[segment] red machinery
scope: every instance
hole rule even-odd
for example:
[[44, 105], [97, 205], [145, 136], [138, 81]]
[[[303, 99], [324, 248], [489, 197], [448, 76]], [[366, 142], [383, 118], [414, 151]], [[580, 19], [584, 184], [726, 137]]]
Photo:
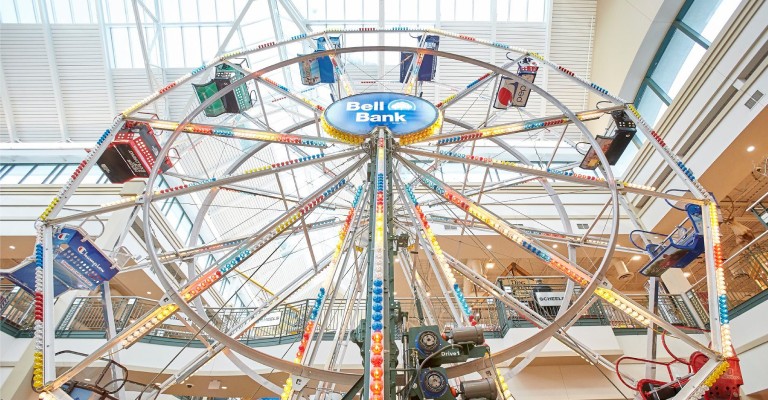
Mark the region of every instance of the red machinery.
[[[744, 384], [738, 357], [734, 356], [726, 359], [729, 365], [728, 369], [725, 371], [704, 396], [704, 400], [727, 400], [739, 398], [739, 387]], [[695, 373], [710, 359], [705, 355], [697, 351], [690, 356], [689, 365]]]
[[[637, 391], [643, 400], [665, 400], [674, 397], [685, 385], [691, 376], [696, 373], [709, 361], [709, 357], [698, 351], [692, 353], [688, 360], [682, 359], [672, 353], [666, 343], [665, 332], [660, 336], [664, 348], [673, 360], [668, 362], [662, 362], [632, 357], [622, 357], [616, 361], [616, 371], [621, 382], [631, 389]], [[740, 398], [739, 387], [744, 384], [739, 364], [739, 358], [735, 356], [726, 359], [730, 367], [717, 380], [704, 395], [704, 400], [731, 400]], [[643, 379], [638, 381], [636, 386], [629, 385], [619, 373], [619, 365], [624, 360], [631, 360], [658, 365], [666, 367], [670, 381], [665, 382], [653, 379]], [[687, 367], [688, 374], [680, 377], [675, 378], [670, 367], [674, 364], [680, 364]]]
[[[128, 121], [123, 126], [97, 162], [99, 166], [112, 183], [123, 183], [134, 178], [147, 178], [154, 165], [161, 148], [157, 139], [152, 129], [148, 124]], [[161, 173], [166, 171], [173, 165], [167, 157], [160, 168]]]

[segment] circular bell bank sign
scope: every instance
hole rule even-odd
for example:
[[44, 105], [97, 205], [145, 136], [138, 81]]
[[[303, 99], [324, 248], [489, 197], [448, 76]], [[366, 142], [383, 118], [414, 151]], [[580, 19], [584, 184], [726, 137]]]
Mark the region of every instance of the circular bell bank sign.
[[347, 134], [358, 135], [367, 135], [377, 127], [384, 127], [388, 129], [396, 136], [401, 136], [423, 131], [435, 124], [439, 118], [439, 111], [433, 104], [419, 97], [394, 93], [380, 93], [376, 92], [349, 96], [333, 103], [324, 111], [324, 119], [332, 127]]

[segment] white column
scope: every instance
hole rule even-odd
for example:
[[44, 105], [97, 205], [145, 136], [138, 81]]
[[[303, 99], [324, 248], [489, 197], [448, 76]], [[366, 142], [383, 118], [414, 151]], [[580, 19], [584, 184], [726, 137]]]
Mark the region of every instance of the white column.
[[689, 280], [684, 275], [683, 269], [677, 268], [670, 268], [661, 275], [661, 279], [670, 294], [680, 295], [688, 291], [692, 286]]

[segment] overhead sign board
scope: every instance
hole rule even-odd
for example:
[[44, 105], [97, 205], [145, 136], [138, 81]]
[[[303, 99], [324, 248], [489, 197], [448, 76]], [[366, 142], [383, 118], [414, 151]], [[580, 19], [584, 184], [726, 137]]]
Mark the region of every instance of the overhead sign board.
[[394, 93], [378, 93], [355, 94], [332, 103], [324, 112], [324, 119], [330, 126], [344, 133], [355, 135], [366, 135], [378, 127], [384, 127], [391, 131], [395, 137], [423, 131], [438, 123], [439, 115], [438, 109], [430, 102], [418, 97]]

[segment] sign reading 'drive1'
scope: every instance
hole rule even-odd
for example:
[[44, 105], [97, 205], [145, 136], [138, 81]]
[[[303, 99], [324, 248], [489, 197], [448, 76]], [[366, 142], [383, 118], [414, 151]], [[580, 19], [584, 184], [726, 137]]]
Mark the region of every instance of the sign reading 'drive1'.
[[396, 137], [422, 131], [430, 127], [438, 120], [439, 112], [433, 104], [419, 97], [394, 93], [376, 93], [355, 94], [332, 103], [324, 112], [324, 118], [329, 125], [345, 133], [356, 135], [366, 135], [378, 127], [388, 128]]

